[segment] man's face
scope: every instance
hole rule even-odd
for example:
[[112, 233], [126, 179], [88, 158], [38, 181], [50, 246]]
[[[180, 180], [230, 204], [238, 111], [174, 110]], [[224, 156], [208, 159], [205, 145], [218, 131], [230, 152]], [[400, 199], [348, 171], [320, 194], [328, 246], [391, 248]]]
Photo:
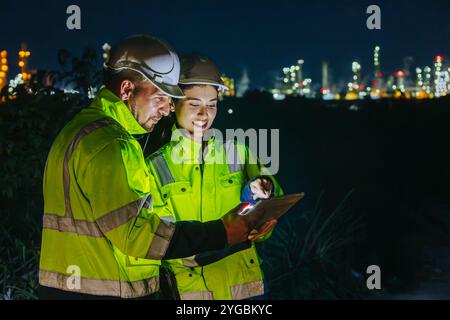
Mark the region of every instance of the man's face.
[[170, 97], [168, 96], [150, 83], [146, 82], [142, 82], [137, 85], [135, 85], [127, 102], [131, 112], [136, 120], [143, 128], [149, 132], [151, 132], [159, 120], [164, 116], [168, 115], [170, 111]]
[[217, 114], [217, 101], [218, 95], [217, 91], [214, 87], [207, 85], [209, 86], [195, 86], [184, 91], [186, 98], [178, 102], [175, 111], [178, 125], [188, 131], [194, 140], [201, 141], [204, 134], [211, 126]]

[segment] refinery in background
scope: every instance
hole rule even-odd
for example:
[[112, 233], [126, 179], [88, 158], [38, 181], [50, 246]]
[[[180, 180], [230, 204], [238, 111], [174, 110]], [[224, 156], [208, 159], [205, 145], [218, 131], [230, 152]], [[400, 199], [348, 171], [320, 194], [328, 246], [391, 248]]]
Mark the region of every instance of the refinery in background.
[[[351, 65], [352, 76], [344, 87], [331, 83], [329, 75], [329, 66], [328, 62], [322, 62], [322, 77], [321, 82], [314, 82], [304, 74], [305, 61], [301, 58], [293, 65], [282, 69], [273, 89], [269, 89], [275, 100], [282, 100], [289, 96], [296, 96], [314, 99], [333, 100], [351, 100], [388, 98], [407, 99], [427, 99], [443, 97], [450, 93], [450, 65], [445, 62], [443, 56], [436, 56], [432, 64], [416, 68], [415, 72], [408, 72], [408, 70], [398, 70], [394, 73], [389, 75], [383, 74], [380, 61], [381, 47], [375, 46], [373, 56], [373, 64], [370, 69], [369, 76], [362, 77], [362, 65], [357, 61], [353, 61]], [[27, 61], [30, 56], [26, 44], [22, 44], [18, 56], [18, 65], [21, 71], [12, 79], [8, 80], [8, 53], [4, 50], [0, 50], [0, 98], [0, 102], [4, 102], [5, 98], [14, 99], [16, 94], [16, 88], [20, 85], [27, 87], [37, 69], [29, 70]], [[236, 83], [233, 78], [223, 75], [223, 80], [228, 89], [222, 93], [220, 97], [227, 96], [242, 97], [248, 89], [250, 80], [245, 69], [242, 76]], [[104, 60], [108, 59], [110, 47], [106, 42], [102, 47]], [[93, 96], [98, 88], [92, 87], [89, 92], [89, 97]], [[65, 88], [63, 92], [77, 92]]]
[[394, 74], [385, 76], [381, 71], [380, 56], [381, 47], [376, 46], [374, 50], [372, 71], [374, 71], [368, 79], [364, 81], [362, 77], [362, 67], [359, 62], [353, 61], [351, 65], [352, 77], [344, 89], [336, 89], [336, 85], [331, 84], [329, 80], [329, 67], [327, 62], [322, 62], [322, 78], [320, 90], [313, 89], [313, 80], [304, 76], [304, 66], [305, 62], [302, 58], [295, 64], [289, 67], [284, 67], [281, 73], [281, 77], [277, 78], [275, 86], [271, 91], [272, 95], [275, 100], [282, 100], [289, 96], [299, 96], [307, 98], [317, 98], [327, 100], [341, 100], [378, 99], [383, 98], [426, 99], [437, 98], [445, 96], [450, 93], [450, 67], [445, 62], [443, 56], [435, 56], [432, 66], [417, 67], [414, 74], [408, 75], [405, 70], [398, 70]]

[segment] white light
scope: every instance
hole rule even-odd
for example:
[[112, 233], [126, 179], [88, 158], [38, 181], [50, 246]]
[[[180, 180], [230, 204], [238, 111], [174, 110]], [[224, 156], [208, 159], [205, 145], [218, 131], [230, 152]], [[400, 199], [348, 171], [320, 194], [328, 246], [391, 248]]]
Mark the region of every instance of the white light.
[[233, 109], [229, 108], [231, 109], [228, 109], [228, 114], [233, 114]]
[[64, 93], [75, 94], [79, 94], [80, 92], [76, 90], [70, 89], [65, 89], [64, 87]]

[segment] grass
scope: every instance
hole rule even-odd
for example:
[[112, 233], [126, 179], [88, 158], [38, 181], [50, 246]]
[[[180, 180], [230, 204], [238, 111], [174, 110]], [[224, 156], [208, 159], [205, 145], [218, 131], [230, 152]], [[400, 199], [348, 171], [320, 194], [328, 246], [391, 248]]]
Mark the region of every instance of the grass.
[[0, 300], [37, 299], [38, 274], [39, 254], [39, 247], [40, 243], [36, 243], [36, 241], [31, 239], [22, 240], [17, 238], [12, 230], [2, 227], [0, 230], [0, 247], [4, 248], [0, 257]]
[[270, 239], [257, 247], [264, 261], [263, 267], [269, 289], [270, 298], [275, 299], [350, 299], [363, 297], [363, 283], [352, 275], [351, 259], [347, 259], [354, 243], [363, 238], [364, 225], [362, 218], [351, 204], [352, 189], [345, 197], [337, 207], [330, 212], [326, 212], [322, 206], [324, 195], [323, 191], [317, 201], [315, 207], [300, 214], [289, 213], [279, 225]]

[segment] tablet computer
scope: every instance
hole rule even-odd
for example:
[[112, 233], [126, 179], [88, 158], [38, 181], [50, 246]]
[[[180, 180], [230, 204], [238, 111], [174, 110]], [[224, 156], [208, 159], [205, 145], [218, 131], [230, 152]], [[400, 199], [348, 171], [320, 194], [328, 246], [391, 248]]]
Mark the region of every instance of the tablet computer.
[[273, 219], [278, 219], [282, 216], [291, 208], [304, 197], [305, 193], [300, 193], [296, 194], [293, 194], [280, 197], [276, 197], [265, 200], [260, 200], [253, 206], [248, 203], [243, 205], [241, 211], [237, 214], [249, 220], [251, 225], [255, 228], [258, 228], [264, 224], [264, 223]]

